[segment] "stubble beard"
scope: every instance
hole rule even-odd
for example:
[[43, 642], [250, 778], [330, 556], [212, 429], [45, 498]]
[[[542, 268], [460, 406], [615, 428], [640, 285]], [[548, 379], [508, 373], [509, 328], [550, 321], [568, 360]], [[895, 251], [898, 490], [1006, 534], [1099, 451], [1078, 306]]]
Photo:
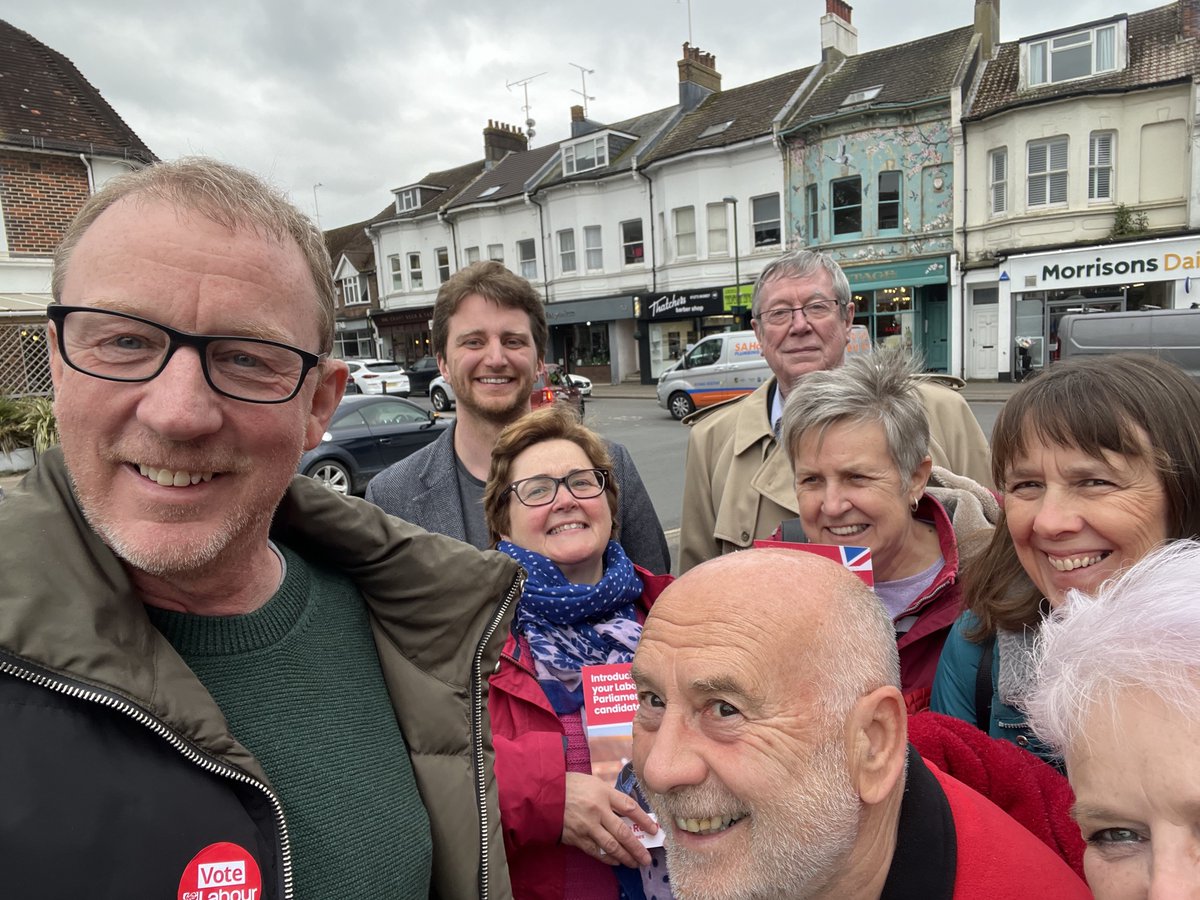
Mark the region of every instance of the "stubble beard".
[[672, 823], [677, 811], [730, 811], [746, 807], [719, 784], [708, 784], [669, 796], [645, 792], [659, 820], [667, 829], [664, 835], [672, 894], [680, 900], [801, 900], [825, 895], [854, 849], [861, 823], [861, 803], [849, 780], [844, 751], [840, 744], [820, 751], [808, 764], [799, 781], [778, 785], [769, 806], [750, 810], [748, 851], [739, 864], [709, 859], [708, 854], [683, 848], [676, 840]]

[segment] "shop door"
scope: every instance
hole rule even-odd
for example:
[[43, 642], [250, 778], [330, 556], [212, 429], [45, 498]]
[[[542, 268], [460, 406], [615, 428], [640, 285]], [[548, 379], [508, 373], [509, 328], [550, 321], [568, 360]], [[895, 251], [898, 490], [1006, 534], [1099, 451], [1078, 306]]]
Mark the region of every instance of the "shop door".
[[928, 371], [939, 372], [948, 371], [948, 304], [944, 301], [928, 301], [924, 302], [923, 315], [925, 366]]
[[970, 331], [970, 367], [969, 378], [995, 380], [998, 372], [998, 335], [999, 305], [995, 303], [972, 305], [972, 319]]

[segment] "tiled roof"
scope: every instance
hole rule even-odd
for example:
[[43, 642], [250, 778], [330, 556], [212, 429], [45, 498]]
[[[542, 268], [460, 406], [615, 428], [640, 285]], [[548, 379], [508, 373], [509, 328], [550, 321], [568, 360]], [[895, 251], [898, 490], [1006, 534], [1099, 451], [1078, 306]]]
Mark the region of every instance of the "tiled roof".
[[473, 162], [450, 169], [429, 173], [419, 180], [418, 184], [443, 186], [444, 190], [434, 195], [421, 206], [401, 213], [397, 213], [395, 203], [391, 203], [367, 223], [375, 224], [396, 219], [410, 219], [436, 212], [471, 184], [484, 170], [484, 160], [478, 160]]
[[156, 162], [156, 157], [69, 60], [22, 30], [0, 19], [0, 145], [35, 146], [133, 159], [145, 163]]
[[374, 268], [374, 257], [371, 242], [365, 231], [368, 222], [361, 222], [344, 226], [324, 232], [325, 242], [333, 264], [336, 267], [341, 256], [345, 255], [360, 273], [364, 271], [363, 264], [368, 262], [370, 270]]
[[622, 121], [601, 126], [601, 130], [589, 134], [598, 135], [607, 131], [630, 135], [636, 138], [620, 153], [612, 157], [606, 166], [569, 176], [563, 176], [561, 167], [556, 167], [541, 184], [545, 186], [573, 181], [591, 181], [630, 170], [632, 159], [636, 156], [641, 160], [649, 139], [655, 136], [677, 111], [678, 107], [672, 106], [630, 118]]
[[[973, 27], [967, 26], [905, 43], [848, 57], [837, 69], [824, 77], [810, 96], [791, 116], [788, 124], [797, 124], [843, 111], [908, 104], [949, 94], [973, 36]], [[842, 106], [849, 94], [877, 86], [881, 88], [878, 94], [861, 104]]]
[[964, 119], [979, 119], [1017, 106], [1094, 93], [1132, 90], [1181, 80], [1197, 74], [1200, 61], [1200, 39], [1180, 37], [1180, 4], [1175, 3], [1143, 12], [1130, 14], [1127, 21], [1128, 63], [1124, 70], [1090, 78], [1039, 87], [1031, 90], [1019, 91], [1019, 41], [1000, 45], [996, 55], [984, 68], [977, 90]]
[[[646, 163], [701, 149], [731, 145], [770, 133], [773, 121], [813, 68], [807, 67], [750, 84], [714, 93], [683, 118], [655, 148]], [[716, 131], [725, 122], [731, 123], [726, 129]], [[704, 135], [705, 130], [711, 128], [715, 133]]]
[[[555, 143], [531, 149], [508, 154], [490, 171], [486, 172], [453, 200], [450, 206], [456, 208], [479, 201], [498, 201], [523, 193], [525, 183], [557, 152], [559, 144]], [[496, 188], [484, 198], [483, 193]]]

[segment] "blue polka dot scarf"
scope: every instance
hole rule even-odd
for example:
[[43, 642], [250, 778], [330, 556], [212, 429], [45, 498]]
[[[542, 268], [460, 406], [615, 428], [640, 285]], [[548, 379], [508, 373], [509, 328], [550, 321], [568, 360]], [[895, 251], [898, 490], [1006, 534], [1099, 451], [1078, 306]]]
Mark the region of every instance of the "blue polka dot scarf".
[[570, 583], [550, 558], [502, 540], [496, 548], [514, 558], [527, 570], [528, 578], [516, 612], [516, 628], [529, 642], [537, 678], [557, 714], [575, 713], [582, 705], [581, 666], [630, 662], [642, 631], [636, 616], [635, 603], [642, 593], [643, 583], [619, 543], [610, 540], [604, 554], [604, 575], [596, 585]]

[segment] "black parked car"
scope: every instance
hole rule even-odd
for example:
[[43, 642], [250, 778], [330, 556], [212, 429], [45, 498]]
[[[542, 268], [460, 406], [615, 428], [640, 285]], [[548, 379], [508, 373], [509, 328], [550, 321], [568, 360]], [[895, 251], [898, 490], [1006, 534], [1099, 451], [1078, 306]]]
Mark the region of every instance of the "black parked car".
[[389, 465], [408, 456], [435, 440], [449, 426], [449, 422], [407, 400], [391, 396], [353, 395], [343, 397], [320, 444], [302, 456], [299, 469], [300, 473], [318, 479], [339, 493], [362, 494], [371, 478]]
[[435, 356], [425, 356], [418, 360], [411, 366], [407, 367], [405, 371], [409, 378], [411, 394], [422, 395], [428, 394], [430, 382], [440, 374]]

